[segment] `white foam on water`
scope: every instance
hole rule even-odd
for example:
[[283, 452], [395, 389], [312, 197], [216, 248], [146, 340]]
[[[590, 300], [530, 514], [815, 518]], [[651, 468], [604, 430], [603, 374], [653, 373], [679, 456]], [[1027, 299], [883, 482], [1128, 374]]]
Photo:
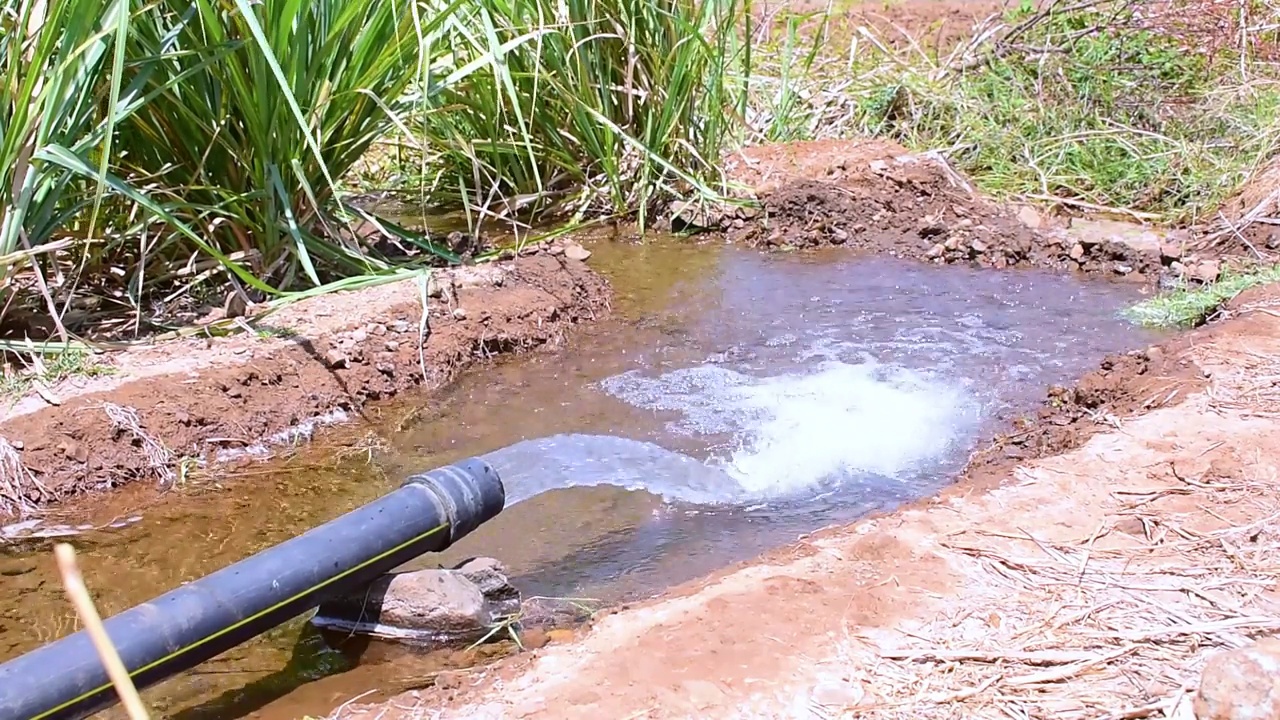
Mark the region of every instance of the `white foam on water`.
[[701, 366], [649, 377], [635, 371], [609, 378], [601, 384], [607, 392], [640, 408], [679, 413], [668, 428], [674, 432], [698, 435], [730, 435], [733, 448], [727, 455], [709, 461], [735, 481], [739, 489], [751, 499], [794, 495], [817, 486], [872, 475], [899, 481], [942, 459], [975, 428], [981, 407], [961, 383], [902, 368], [872, 362], [850, 363], [827, 359], [802, 371], [758, 379], [718, 366]]

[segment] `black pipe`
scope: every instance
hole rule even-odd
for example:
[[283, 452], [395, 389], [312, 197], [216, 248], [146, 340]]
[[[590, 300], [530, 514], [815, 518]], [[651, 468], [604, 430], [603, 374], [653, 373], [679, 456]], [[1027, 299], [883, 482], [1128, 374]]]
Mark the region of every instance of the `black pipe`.
[[[460, 463], [411, 477], [398, 490], [312, 530], [108, 619], [104, 625], [139, 690], [190, 668], [307, 611], [335, 593], [358, 587], [426, 552], [439, 552], [499, 513], [505, 504], [505, 490], [494, 468], [476, 457]], [[88, 634], [81, 631], [0, 665], [0, 717], [4, 720], [56, 720], [84, 718], [119, 701]]]

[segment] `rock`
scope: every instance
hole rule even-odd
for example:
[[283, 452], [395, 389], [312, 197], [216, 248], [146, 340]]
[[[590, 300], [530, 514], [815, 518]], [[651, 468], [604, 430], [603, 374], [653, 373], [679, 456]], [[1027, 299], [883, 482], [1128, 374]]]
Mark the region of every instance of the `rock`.
[[1170, 266], [1170, 271], [1175, 275], [1181, 278], [1186, 275], [1187, 271], [1186, 265], [1179, 261], [1174, 261]]
[[385, 347], [386, 351], [391, 352], [395, 352], [400, 346], [400, 342], [392, 340], [385, 343]]
[[565, 250], [562, 246], [556, 245], [549, 248], [548, 253], [553, 256], [558, 256], [564, 254]]
[[1160, 244], [1160, 248], [1161, 260], [1166, 264], [1176, 260], [1180, 260], [1183, 256], [1183, 252], [1181, 243], [1167, 240]]
[[838, 245], [844, 244], [849, 238], [848, 232], [840, 228], [837, 227], [832, 229], [831, 234], [832, 234], [831, 243]]
[[379, 323], [372, 323], [367, 326], [366, 331], [371, 335], [378, 336], [382, 336], [386, 334], [388, 328], [384, 325]]
[[1017, 212], [1017, 219], [1023, 224], [1032, 229], [1039, 229], [1043, 226], [1043, 221], [1039, 213], [1033, 208], [1029, 206], [1021, 206]]
[[933, 246], [926, 254], [926, 257], [930, 259], [934, 259], [942, 257], [945, 253], [946, 249], [944, 245], [940, 243]]
[[389, 324], [389, 328], [396, 333], [402, 333], [407, 331], [409, 327], [409, 323], [402, 320], [397, 320]]
[[678, 201], [671, 204], [669, 211], [671, 216], [671, 227], [674, 232], [693, 232], [717, 229], [722, 223], [725, 215], [722, 211], [705, 202], [690, 202]]
[[1215, 261], [1204, 261], [1192, 266], [1188, 274], [1189, 278], [1206, 284], [1216, 282], [1221, 274], [1221, 266], [1219, 262]]
[[520, 594], [507, 580], [503, 566], [495, 560], [477, 557], [454, 569], [434, 569], [386, 574], [367, 586], [354, 589], [321, 605], [311, 622], [320, 629], [345, 634], [355, 634], [436, 647], [473, 642], [484, 637], [497, 621], [520, 612]]
[[334, 369], [347, 367], [349, 363], [349, 358], [341, 349], [333, 348], [326, 352], [323, 358], [327, 368]]
[[811, 699], [816, 703], [827, 707], [840, 708], [852, 707], [860, 704], [865, 696], [865, 691], [859, 683], [836, 682], [828, 681], [817, 685], [811, 693]]
[[1114, 267], [1115, 272], [1120, 275], [1127, 275], [1133, 272], [1134, 270], [1133, 266], [1128, 265], [1121, 263], [1117, 263]]
[[1280, 638], [1270, 637], [1259, 641], [1251, 646], [1218, 653], [1209, 658], [1203, 670], [1200, 687], [1194, 699], [1194, 715], [1200, 720], [1259, 720], [1280, 718]]
[[591, 256], [591, 252], [576, 243], [569, 242], [564, 244], [564, 255], [567, 259], [577, 261], [584, 261]]
[[459, 307], [452, 310], [452, 315], [455, 320], [465, 320], [467, 317], [467, 313], [464, 308]]
[[357, 329], [351, 332], [351, 340], [356, 343], [361, 343], [367, 340], [368, 334], [364, 329]]
[[1078, 262], [1082, 260], [1085, 254], [1085, 249], [1083, 245], [1079, 243], [1074, 244], [1069, 252], [1069, 258]]
[[971, 248], [975, 254], [983, 254], [988, 251], [989, 247], [986, 243], [979, 239], [974, 238], [971, 243]]

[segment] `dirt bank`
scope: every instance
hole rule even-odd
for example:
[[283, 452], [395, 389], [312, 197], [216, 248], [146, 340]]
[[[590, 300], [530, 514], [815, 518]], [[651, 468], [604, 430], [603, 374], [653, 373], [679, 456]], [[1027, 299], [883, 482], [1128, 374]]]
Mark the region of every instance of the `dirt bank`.
[[[608, 284], [578, 260], [567, 259], [562, 248], [495, 264], [435, 272], [426, 286], [415, 280], [303, 301], [253, 323], [254, 332], [223, 338], [194, 339], [135, 349], [106, 357], [112, 374], [91, 379], [69, 379], [41, 396], [32, 395], [11, 408], [0, 424], [0, 436], [16, 449], [23, 473], [8, 465], [0, 491], [11, 504], [39, 505], [85, 492], [140, 480], [168, 482], [192, 462], [260, 453], [259, 441], [274, 437], [287, 441], [291, 429], [305, 434], [318, 418], [332, 420], [359, 416], [366, 404], [419, 386], [436, 387], [476, 360], [498, 354], [557, 344], [570, 326], [608, 312]], [[424, 290], [430, 296], [425, 324], [421, 300]]]
[[938, 154], [916, 154], [883, 139], [809, 142], [747, 148], [728, 159], [728, 169], [734, 182], [755, 189], [762, 209], [743, 211], [720, 221], [735, 240], [764, 248], [842, 246], [861, 253], [893, 255], [941, 264], [961, 263], [990, 268], [1038, 267], [1150, 283], [1155, 282], [1175, 268], [1199, 264], [1199, 258], [1188, 256], [1176, 235], [1145, 238], [1140, 233], [1103, 231], [1086, 222], [1076, 228], [1071, 218], [1050, 219], [1028, 207], [1002, 206], [983, 197]]
[[1079, 445], [1070, 451], [1002, 466], [978, 462], [974, 479], [902, 511], [815, 534], [754, 562], [680, 589], [666, 597], [601, 618], [576, 641], [528, 652], [438, 688], [411, 692], [382, 705], [344, 707], [334, 715], [345, 719], [418, 717], [429, 708], [439, 718], [739, 718], [852, 717], [876, 718], [1033, 717], [1184, 717], [1205, 657], [1280, 627], [1280, 534], [1272, 521], [1280, 511], [1280, 393], [1272, 380], [1280, 371], [1280, 290], [1265, 288], [1237, 299], [1229, 319], [1087, 377], [1044, 421], [1067, 434], [1043, 448]]

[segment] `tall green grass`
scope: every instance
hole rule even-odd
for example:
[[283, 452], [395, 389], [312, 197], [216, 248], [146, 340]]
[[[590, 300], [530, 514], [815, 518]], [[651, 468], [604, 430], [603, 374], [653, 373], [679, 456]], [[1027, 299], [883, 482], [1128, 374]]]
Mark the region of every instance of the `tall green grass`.
[[[0, 0], [0, 184], [0, 267], [4, 268], [6, 307], [30, 306], [35, 288], [49, 313], [60, 315], [86, 289], [110, 297], [110, 306], [141, 316], [154, 298], [172, 299], [202, 283], [215, 288], [231, 280], [268, 298], [338, 286], [352, 278], [458, 258], [445, 248], [343, 203], [340, 181], [378, 138], [392, 138], [416, 147], [428, 203], [462, 200], [472, 210], [500, 205], [513, 214], [569, 208], [581, 213], [642, 214], [658, 199], [716, 192], [719, 158], [745, 107], [743, 0], [609, 0], [600, 4], [581, 0], [149, 0]], [[408, 242], [409, 256], [389, 257], [345, 228], [358, 218]]]
[[[432, 44], [450, 51], [433, 74], [412, 129], [421, 152], [421, 175], [436, 195], [455, 191], [466, 204], [482, 212], [526, 215], [550, 209], [626, 215], [639, 211], [641, 218], [656, 200], [697, 193], [710, 194], [720, 189], [719, 155], [738, 129], [745, 104], [743, 69], [749, 57], [742, 30], [746, 15], [741, 0], [476, 0], [460, 7], [432, 36]], [[450, 73], [474, 67], [462, 82], [446, 82]]]

